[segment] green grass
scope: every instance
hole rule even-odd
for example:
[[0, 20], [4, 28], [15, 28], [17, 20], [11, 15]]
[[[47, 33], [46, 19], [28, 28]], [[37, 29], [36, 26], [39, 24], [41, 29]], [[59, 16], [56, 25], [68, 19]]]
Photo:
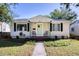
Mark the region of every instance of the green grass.
[[60, 39], [62, 40], [52, 41], [46, 41], [44, 42], [45, 48], [46, 51], [48, 56], [76, 56], [77, 55], [78, 57], [79, 53], [79, 40], [75, 40], [74, 38], [74, 40], [70, 39]]
[[32, 55], [33, 49], [34, 49], [35, 41], [28, 41], [24, 43], [20, 43], [9, 41], [0, 41], [0, 55], [3, 56], [28, 56]]

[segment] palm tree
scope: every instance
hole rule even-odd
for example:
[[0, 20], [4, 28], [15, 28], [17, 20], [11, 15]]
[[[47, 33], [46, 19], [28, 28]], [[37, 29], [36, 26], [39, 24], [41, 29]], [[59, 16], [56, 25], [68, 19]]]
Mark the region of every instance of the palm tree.
[[52, 12], [50, 13], [50, 17], [54, 19], [63, 19], [70, 20], [75, 19], [77, 15], [75, 14], [76, 13], [69, 10], [63, 8], [61, 9], [56, 9]]
[[54, 19], [61, 19], [62, 17], [62, 12], [59, 10], [55, 9], [54, 11], [50, 13], [50, 17]]

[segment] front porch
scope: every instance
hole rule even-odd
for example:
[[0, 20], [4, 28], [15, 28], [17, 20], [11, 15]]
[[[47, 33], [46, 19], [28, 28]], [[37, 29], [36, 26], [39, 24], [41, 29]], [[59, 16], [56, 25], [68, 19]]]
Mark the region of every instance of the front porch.
[[32, 22], [34, 23], [30, 23], [30, 31], [31, 37], [42, 37], [40, 38], [45, 37], [46, 37], [50, 36], [51, 32], [50, 34], [50, 23], [36, 23]]

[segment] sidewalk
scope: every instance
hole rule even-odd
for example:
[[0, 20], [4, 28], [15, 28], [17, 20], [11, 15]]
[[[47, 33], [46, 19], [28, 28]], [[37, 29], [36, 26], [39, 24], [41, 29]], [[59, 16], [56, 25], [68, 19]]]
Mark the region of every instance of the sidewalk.
[[46, 56], [45, 47], [44, 49], [44, 44], [41, 42], [37, 42], [34, 50], [32, 56]]

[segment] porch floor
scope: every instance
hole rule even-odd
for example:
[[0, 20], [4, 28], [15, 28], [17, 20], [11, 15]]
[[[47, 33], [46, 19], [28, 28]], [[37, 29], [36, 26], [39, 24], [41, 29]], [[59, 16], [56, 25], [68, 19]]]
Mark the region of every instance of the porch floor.
[[45, 38], [50, 38], [47, 36], [32, 36], [31, 38], [37, 39], [35, 40], [37, 41], [44, 41]]

